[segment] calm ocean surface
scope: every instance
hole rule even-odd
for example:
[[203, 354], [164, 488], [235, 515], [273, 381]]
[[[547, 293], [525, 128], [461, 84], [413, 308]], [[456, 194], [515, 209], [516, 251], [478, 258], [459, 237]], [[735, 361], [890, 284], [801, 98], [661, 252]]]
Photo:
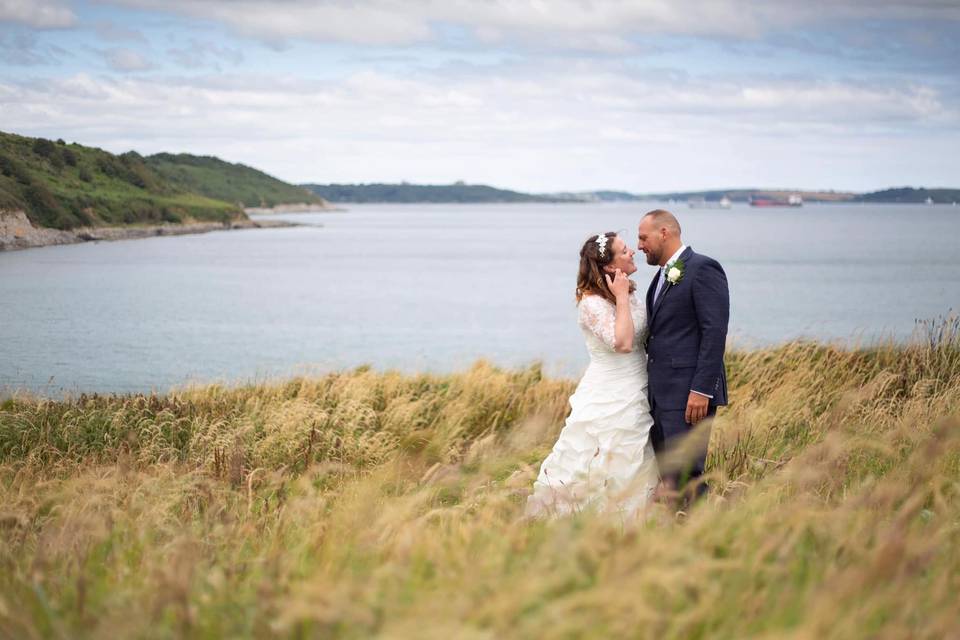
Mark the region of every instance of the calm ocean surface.
[[[284, 218], [324, 226], [256, 230], [43, 248], [0, 254], [0, 396], [24, 388], [50, 396], [85, 391], [116, 392], [162, 390], [195, 382], [240, 382], [371, 364], [378, 369], [449, 371], [464, 368], [480, 357], [508, 366], [543, 360], [551, 374], [577, 376], [588, 362], [572, 301], [579, 246], [590, 233], [616, 229], [635, 244], [635, 224], [654, 203], [583, 205], [355, 205], [345, 212], [290, 215]], [[781, 342], [798, 336], [861, 342], [883, 337], [909, 338], [917, 320], [944, 315], [960, 304], [960, 207], [896, 205], [808, 205], [801, 209], [692, 210], [674, 204], [688, 245], [722, 262], [729, 277], [732, 309], [730, 332], [734, 345], [751, 346]], [[637, 285], [644, 292], [654, 272], [638, 255]]]

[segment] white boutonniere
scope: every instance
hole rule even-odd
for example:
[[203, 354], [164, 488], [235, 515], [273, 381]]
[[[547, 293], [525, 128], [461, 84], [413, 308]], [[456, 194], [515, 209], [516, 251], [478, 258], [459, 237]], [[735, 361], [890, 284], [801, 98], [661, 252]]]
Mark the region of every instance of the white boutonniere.
[[666, 269], [665, 278], [670, 285], [676, 285], [682, 280], [685, 274], [685, 265], [682, 259], [677, 259], [676, 261], [667, 264], [665, 268]]

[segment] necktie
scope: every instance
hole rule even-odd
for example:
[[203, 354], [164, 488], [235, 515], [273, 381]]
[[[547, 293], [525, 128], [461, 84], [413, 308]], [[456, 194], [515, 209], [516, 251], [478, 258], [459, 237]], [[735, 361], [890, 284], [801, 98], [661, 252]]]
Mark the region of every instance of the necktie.
[[665, 281], [665, 268], [661, 267], [660, 271], [660, 275], [657, 288], [655, 293], [654, 300], [655, 305], [660, 296], [663, 290]]

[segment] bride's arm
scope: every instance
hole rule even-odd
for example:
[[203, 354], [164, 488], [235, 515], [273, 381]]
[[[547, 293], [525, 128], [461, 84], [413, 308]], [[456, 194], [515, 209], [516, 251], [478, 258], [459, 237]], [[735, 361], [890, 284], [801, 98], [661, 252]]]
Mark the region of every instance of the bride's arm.
[[616, 300], [614, 350], [620, 353], [628, 353], [632, 351], [635, 332], [630, 303], [630, 281], [622, 271], [617, 269], [613, 280], [609, 275], [605, 275], [608, 285]]

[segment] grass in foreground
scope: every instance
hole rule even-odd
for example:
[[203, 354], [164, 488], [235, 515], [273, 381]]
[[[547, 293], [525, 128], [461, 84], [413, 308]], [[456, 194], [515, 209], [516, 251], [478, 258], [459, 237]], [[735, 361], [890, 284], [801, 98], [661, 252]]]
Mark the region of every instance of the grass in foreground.
[[0, 408], [0, 637], [404, 637], [427, 638], [574, 637], [703, 638], [709, 637], [942, 638], [960, 635], [956, 604], [960, 573], [960, 338], [947, 329], [924, 344], [845, 350], [805, 342], [729, 356], [732, 403], [714, 423], [710, 461], [715, 491], [683, 521], [656, 507], [640, 522], [626, 525], [592, 513], [550, 522], [524, 522], [519, 515], [537, 470], [562, 425], [573, 382], [543, 378], [538, 368], [504, 372], [481, 362], [465, 373], [446, 376], [379, 374], [364, 369], [318, 378], [231, 389], [213, 385], [159, 396], [83, 397], [65, 402], [12, 398]]

